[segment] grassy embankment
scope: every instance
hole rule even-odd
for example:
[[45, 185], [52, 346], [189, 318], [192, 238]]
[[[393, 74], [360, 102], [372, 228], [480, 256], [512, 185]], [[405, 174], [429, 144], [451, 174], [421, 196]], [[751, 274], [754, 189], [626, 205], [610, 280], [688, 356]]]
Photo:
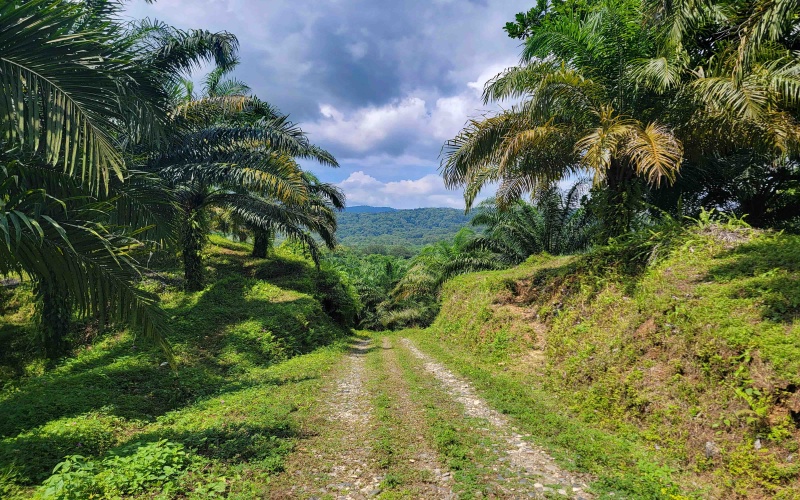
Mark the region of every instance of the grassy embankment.
[[435, 324], [426, 331], [408, 332], [426, 349], [475, 382], [490, 403], [510, 416], [566, 465], [595, 473], [599, 479], [596, 488], [647, 498], [688, 495], [702, 497], [800, 498], [800, 391], [800, 237], [754, 231], [733, 226], [709, 225], [579, 257], [535, 257], [515, 269], [458, 277], [445, 286], [443, 307]]
[[[160, 293], [175, 330], [170, 340], [176, 352], [177, 374], [165, 365], [162, 353], [126, 330], [103, 334], [77, 349], [73, 356], [50, 368], [33, 354], [30, 291], [25, 286], [3, 290], [0, 313], [0, 372], [3, 384], [0, 403], [0, 497], [28, 497], [89, 498], [92, 493], [102, 496], [137, 495], [163, 491], [166, 498], [180, 493], [193, 497], [227, 496], [246, 499], [261, 495], [303, 431], [301, 425], [322, 384], [320, 376], [328, 371], [344, 353], [341, 340], [349, 333], [326, 316], [315, 296], [315, 271], [306, 261], [287, 254], [264, 260], [247, 258], [246, 247], [215, 238], [208, 256], [210, 286], [198, 293], [185, 293], [173, 285], [180, 272], [166, 273], [143, 284]], [[48, 481], [55, 465], [71, 454], [83, 457], [72, 460]], [[91, 324], [87, 326], [86, 335], [92, 337]]]

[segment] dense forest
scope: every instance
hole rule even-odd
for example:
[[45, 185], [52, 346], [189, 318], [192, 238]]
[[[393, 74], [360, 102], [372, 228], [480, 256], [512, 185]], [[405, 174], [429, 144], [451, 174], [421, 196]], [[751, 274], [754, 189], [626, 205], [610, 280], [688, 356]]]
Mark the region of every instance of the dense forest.
[[374, 213], [354, 212], [347, 210], [337, 215], [338, 228], [336, 233], [340, 243], [345, 246], [360, 247], [367, 245], [376, 245], [418, 247], [444, 240], [449, 240], [470, 221], [470, 217], [462, 210], [443, 208], [418, 208], [420, 209], [386, 211]]

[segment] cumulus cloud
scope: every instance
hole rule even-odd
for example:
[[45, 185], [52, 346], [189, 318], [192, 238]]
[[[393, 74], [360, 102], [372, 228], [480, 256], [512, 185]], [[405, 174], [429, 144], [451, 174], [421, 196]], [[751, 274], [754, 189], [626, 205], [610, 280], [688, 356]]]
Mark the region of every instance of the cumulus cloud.
[[304, 126], [314, 140], [333, 145], [335, 149], [350, 157], [374, 157], [378, 151], [391, 151], [395, 156], [411, 155], [426, 156], [431, 160], [435, 159], [442, 144], [457, 135], [468, 120], [480, 114], [483, 106], [481, 95], [485, 82], [501, 70], [501, 66], [493, 66], [490, 70], [481, 72], [474, 81], [464, 82], [458, 93], [447, 96], [432, 96], [426, 100], [424, 96], [412, 94], [381, 106], [369, 106], [343, 111], [330, 104], [322, 104], [319, 108], [320, 117]]
[[388, 140], [393, 140], [426, 119], [425, 101], [415, 97], [411, 97], [379, 107], [372, 106], [359, 109], [346, 115], [332, 105], [324, 104], [320, 106], [321, 119], [304, 127], [315, 141], [330, 142], [344, 146], [351, 151], [361, 152], [374, 151], [382, 146]]
[[[305, 129], [315, 143], [335, 154], [343, 168], [337, 171], [312, 167], [325, 181], [341, 181], [360, 172], [385, 186], [411, 178], [414, 190], [422, 190], [435, 176], [442, 142], [456, 135], [468, 118], [481, 114], [485, 107], [480, 98], [484, 82], [518, 60], [518, 42], [505, 36], [501, 27], [518, 12], [529, 9], [532, 0], [506, 0], [502, 2], [438, 0], [406, 0], [380, 3], [372, 0], [338, 0], [330, 3], [311, 0], [160, 0], [156, 3], [132, 2], [127, 5], [130, 18], [154, 17], [179, 27], [230, 31], [239, 36], [241, 64], [234, 75], [250, 85], [256, 94], [281, 108]], [[434, 201], [446, 206], [460, 203], [460, 194], [439, 190], [417, 200], [429, 207]]]
[[460, 193], [446, 189], [442, 180], [438, 175], [430, 174], [418, 179], [383, 182], [361, 171], [356, 171], [338, 185], [346, 194], [349, 206], [361, 205], [382, 206], [388, 206], [396, 208], [441, 207], [464, 208], [464, 202]]
[[317, 119], [305, 125], [305, 129], [310, 132], [315, 141], [321, 141], [332, 146], [334, 150], [348, 158], [374, 157], [382, 151], [387, 151], [396, 156], [411, 156], [426, 157], [431, 161], [435, 160], [443, 143], [457, 135], [470, 118], [474, 118], [496, 107], [484, 105], [482, 98], [483, 89], [486, 82], [504, 69], [514, 64], [514, 60], [510, 58], [500, 63], [496, 63], [478, 72], [455, 88], [455, 92], [448, 96], [416, 89], [401, 99], [397, 99], [380, 106], [371, 105], [344, 110], [329, 104], [320, 105]]

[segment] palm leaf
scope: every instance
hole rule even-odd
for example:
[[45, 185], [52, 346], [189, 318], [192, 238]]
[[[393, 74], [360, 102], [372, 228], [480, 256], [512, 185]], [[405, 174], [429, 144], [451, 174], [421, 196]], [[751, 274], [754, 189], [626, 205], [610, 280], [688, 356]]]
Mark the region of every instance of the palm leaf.
[[623, 149], [625, 155], [630, 158], [638, 173], [646, 178], [650, 184], [658, 187], [664, 178], [672, 184], [680, 168], [683, 156], [683, 149], [680, 142], [669, 129], [656, 123], [651, 123], [630, 136]]
[[16, 143], [32, 152], [40, 153], [49, 164], [60, 166], [66, 172], [78, 176], [96, 191], [108, 184], [111, 172], [122, 178], [124, 161], [112, 142], [111, 135], [118, 130], [117, 122], [122, 120], [118, 98], [120, 71], [126, 64], [116, 58], [121, 51], [111, 37], [113, 30], [108, 27], [107, 32], [71, 33], [70, 29], [84, 12], [78, 5], [52, 0], [34, 0], [25, 3], [7, 2], [0, 5], [0, 115], [0, 137], [7, 143]]

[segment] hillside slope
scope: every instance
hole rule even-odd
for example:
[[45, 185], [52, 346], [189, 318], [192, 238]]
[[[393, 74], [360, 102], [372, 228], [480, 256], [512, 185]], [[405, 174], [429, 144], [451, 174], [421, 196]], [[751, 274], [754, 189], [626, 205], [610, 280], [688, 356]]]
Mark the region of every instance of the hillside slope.
[[[433, 327], [417, 336], [439, 345], [440, 353], [479, 383], [498, 408], [528, 424], [541, 441], [579, 452], [588, 436], [570, 435], [569, 424], [556, 424], [531, 409], [543, 405], [538, 396], [556, 402], [565, 415], [614, 434], [659, 459], [664, 467], [637, 471], [642, 484], [625, 487], [630, 491], [645, 487], [649, 478], [664, 486], [641, 495], [668, 496], [669, 491], [688, 491], [703, 498], [800, 498], [800, 237], [759, 232], [734, 226], [710, 225], [580, 257], [537, 257], [511, 270], [460, 276], [445, 286], [442, 310]], [[582, 465], [590, 470], [606, 467], [623, 472], [641, 467], [628, 459], [616, 458], [617, 449], [610, 445], [602, 456], [593, 456]]]
[[[23, 285], [13, 290], [0, 289], [0, 358], [2, 390], [0, 397], [0, 497], [89, 498], [132, 496], [155, 490], [164, 491], [164, 499], [189, 493], [201, 498], [231, 495], [241, 498], [263, 497], [270, 476], [281, 469], [284, 458], [300, 438], [299, 418], [307, 413], [322, 383], [319, 376], [332, 368], [345, 352], [340, 340], [351, 333], [334, 322], [324, 311], [315, 285], [316, 271], [307, 261], [284, 252], [270, 259], [251, 259], [245, 246], [214, 237], [207, 259], [210, 286], [198, 293], [186, 293], [173, 284], [179, 281], [179, 271], [153, 276], [145, 285], [160, 294], [174, 330], [169, 339], [177, 354], [177, 373], [166, 366], [163, 353], [125, 329], [97, 336], [89, 323], [84, 346], [52, 368], [40, 361], [27, 359], [31, 314], [29, 292]], [[65, 457], [76, 455], [47, 484], [49, 488], [36, 488]]]
[[344, 211], [346, 213], [377, 213], [392, 212], [398, 210], [390, 207], [378, 207], [362, 205], [358, 205], [356, 206], [347, 206]]

